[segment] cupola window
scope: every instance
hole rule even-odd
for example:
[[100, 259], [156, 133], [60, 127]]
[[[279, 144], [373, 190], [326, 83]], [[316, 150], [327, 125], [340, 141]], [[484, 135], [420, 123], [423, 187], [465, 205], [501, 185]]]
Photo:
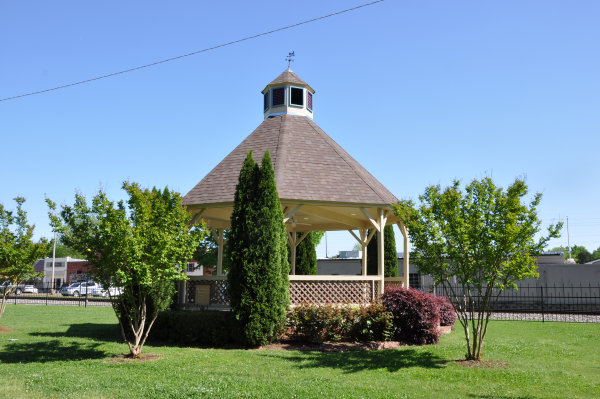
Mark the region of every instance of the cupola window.
[[307, 90], [307, 109], [311, 111], [312, 111], [313, 105], [313, 96], [311, 92]]
[[290, 94], [290, 105], [298, 106], [302, 106], [304, 105], [304, 101], [303, 94], [304, 90], [301, 88], [291, 87]]
[[269, 91], [267, 91], [264, 95], [264, 110], [266, 111], [269, 107]]
[[285, 90], [285, 87], [275, 88], [272, 91], [272, 105], [273, 107], [286, 105], [285, 104]]

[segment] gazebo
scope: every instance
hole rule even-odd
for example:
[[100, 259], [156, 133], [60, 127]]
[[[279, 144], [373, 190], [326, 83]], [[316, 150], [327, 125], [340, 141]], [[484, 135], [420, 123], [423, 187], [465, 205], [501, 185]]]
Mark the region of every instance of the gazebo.
[[[227, 278], [223, 271], [224, 230], [229, 229], [235, 191], [241, 166], [248, 152], [252, 149], [255, 160], [260, 160], [268, 149], [272, 158], [277, 188], [288, 233], [288, 243], [291, 249], [290, 292], [291, 302], [336, 303], [366, 303], [382, 294], [385, 283], [408, 286], [408, 235], [405, 226], [395, 217], [391, 206], [398, 199], [320, 128], [313, 120], [314, 90], [289, 68], [261, 90], [264, 97], [264, 121], [192, 189], [184, 196], [183, 203], [192, 214], [194, 224], [203, 219], [218, 243], [218, 262], [215, 276], [192, 276], [184, 289], [185, 302], [201, 305], [227, 305]], [[306, 235], [298, 236], [299, 232], [347, 230], [362, 245], [362, 273], [358, 275], [295, 275], [295, 249]], [[404, 239], [403, 277], [385, 278], [383, 256], [384, 241], [383, 226], [397, 223]], [[378, 242], [378, 275], [367, 275], [367, 245], [376, 231], [381, 233]]]

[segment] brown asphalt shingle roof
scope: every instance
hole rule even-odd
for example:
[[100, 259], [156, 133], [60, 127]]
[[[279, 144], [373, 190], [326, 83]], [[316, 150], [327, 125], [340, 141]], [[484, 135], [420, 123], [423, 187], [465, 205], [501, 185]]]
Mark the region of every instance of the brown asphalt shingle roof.
[[251, 134], [193, 188], [184, 198], [184, 205], [224, 203], [233, 202], [240, 169], [248, 151], [252, 150], [255, 161], [260, 163], [265, 151], [269, 150], [273, 163], [278, 191], [280, 199], [367, 204], [390, 204], [399, 201], [388, 190], [309, 118], [302, 116], [285, 114], [265, 119], [252, 134]]
[[270, 82], [268, 86], [281, 84], [288, 83], [303, 85], [307, 85], [307, 83], [297, 76], [291, 69], [287, 69], [271, 82]]

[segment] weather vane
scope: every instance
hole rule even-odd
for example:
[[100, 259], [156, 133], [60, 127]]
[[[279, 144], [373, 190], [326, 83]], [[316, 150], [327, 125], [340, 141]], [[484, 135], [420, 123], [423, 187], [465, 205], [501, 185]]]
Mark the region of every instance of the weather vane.
[[290, 52], [289, 51], [288, 57], [287, 55], [285, 59], [288, 63], [288, 70], [290, 67], [290, 63], [294, 61], [295, 53], [294, 51]]

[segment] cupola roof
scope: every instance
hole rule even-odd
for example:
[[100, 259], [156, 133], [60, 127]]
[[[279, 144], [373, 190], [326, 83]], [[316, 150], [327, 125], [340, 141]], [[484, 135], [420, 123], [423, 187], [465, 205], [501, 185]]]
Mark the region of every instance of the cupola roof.
[[299, 77], [289, 68], [288, 68], [265, 87], [262, 92], [264, 94], [266, 90], [274, 86], [278, 86], [287, 84], [291, 84], [304, 86], [309, 89], [313, 93], [315, 92], [304, 80]]

